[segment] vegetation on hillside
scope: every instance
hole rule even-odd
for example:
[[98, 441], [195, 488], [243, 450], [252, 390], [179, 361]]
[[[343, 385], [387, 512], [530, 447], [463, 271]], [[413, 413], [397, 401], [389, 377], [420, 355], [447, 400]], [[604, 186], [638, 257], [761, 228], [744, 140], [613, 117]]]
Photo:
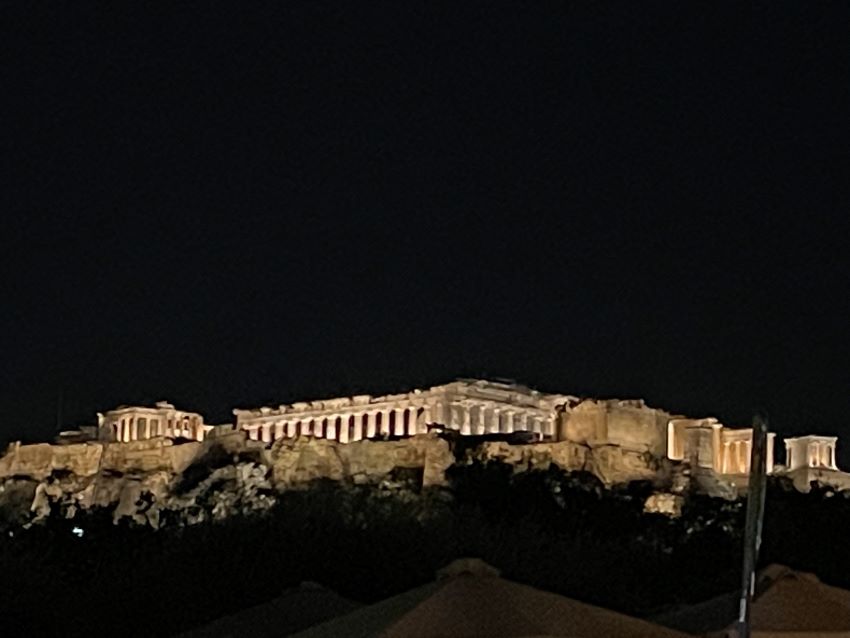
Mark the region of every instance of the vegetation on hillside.
[[[229, 518], [222, 522], [161, 529], [113, 523], [109, 511], [85, 512], [68, 521], [57, 514], [43, 523], [0, 540], [0, 608], [5, 626], [22, 635], [169, 635], [268, 599], [305, 580], [317, 581], [348, 597], [370, 603], [432, 580], [436, 570], [458, 556], [478, 556], [500, 569], [505, 577], [641, 617], [676, 603], [695, 601], [738, 587], [744, 504], [690, 495], [679, 519], [643, 513], [643, 503], [652, 488], [639, 482], [618, 490], [605, 490], [594, 476], [552, 469], [513, 475], [509, 467], [494, 463], [453, 467], [450, 489], [417, 490], [400, 475], [394, 487], [348, 486], [322, 481], [307, 489], [283, 493], [273, 508], [260, 515]], [[850, 498], [822, 490], [803, 495], [774, 480], [768, 493], [762, 563], [779, 562], [816, 573], [826, 581], [850, 588], [850, 546], [842, 530], [850, 529]]]

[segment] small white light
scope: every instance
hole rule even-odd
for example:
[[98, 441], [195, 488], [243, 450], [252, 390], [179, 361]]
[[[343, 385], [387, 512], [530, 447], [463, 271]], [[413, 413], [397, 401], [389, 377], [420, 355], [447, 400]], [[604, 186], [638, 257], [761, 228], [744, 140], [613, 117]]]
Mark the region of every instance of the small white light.
[[74, 534], [78, 537], [82, 537], [84, 533], [83, 529], [79, 527], [73, 527], [72, 532]]

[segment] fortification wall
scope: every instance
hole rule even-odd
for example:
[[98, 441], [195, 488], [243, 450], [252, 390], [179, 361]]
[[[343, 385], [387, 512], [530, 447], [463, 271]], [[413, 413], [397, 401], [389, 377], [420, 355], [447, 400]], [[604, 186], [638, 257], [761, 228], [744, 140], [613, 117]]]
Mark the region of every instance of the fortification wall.
[[355, 483], [373, 482], [387, 476], [394, 468], [423, 469], [423, 487], [445, 484], [445, 470], [455, 461], [447, 442], [434, 435], [418, 435], [395, 441], [380, 441], [362, 440], [346, 444], [342, 444], [324, 439], [305, 438], [280, 440], [268, 451], [268, 458], [273, 474], [273, 481], [280, 489], [320, 478], [335, 480], [349, 480]]
[[665, 456], [667, 441], [667, 426], [670, 416], [667, 412], [645, 406], [642, 401], [596, 400], [584, 400], [562, 414], [559, 435], [559, 440], [582, 444], [604, 444], [616, 446], [637, 452], [644, 452], [660, 457]]

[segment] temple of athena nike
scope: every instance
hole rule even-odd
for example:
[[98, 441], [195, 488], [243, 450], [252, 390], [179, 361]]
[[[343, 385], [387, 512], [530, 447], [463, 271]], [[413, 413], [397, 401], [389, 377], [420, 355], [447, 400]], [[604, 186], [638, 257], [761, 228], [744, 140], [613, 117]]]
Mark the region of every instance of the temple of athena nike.
[[[367, 439], [380, 440], [410, 437], [436, 431], [463, 436], [503, 437], [523, 442], [569, 442], [590, 447], [612, 446], [631, 454], [646, 454], [676, 462], [688, 462], [695, 471], [719, 477], [735, 487], [745, 485], [749, 470], [752, 441], [752, 429], [728, 427], [713, 418], [689, 418], [646, 406], [642, 400], [584, 399], [570, 395], [541, 392], [513, 382], [459, 379], [454, 382], [408, 392], [378, 396], [362, 395], [297, 402], [286, 405], [233, 410], [235, 423], [221, 426], [206, 425], [201, 414], [182, 411], [163, 401], [151, 407], [123, 406], [98, 416], [96, 438], [103, 441], [127, 442], [161, 437], [200, 441], [223, 433], [242, 432], [247, 439], [270, 446], [279, 440], [312, 437], [345, 444]], [[767, 464], [768, 473], [784, 472], [805, 486], [811, 479], [850, 488], [850, 476], [838, 470], [836, 463], [836, 437], [810, 435], [785, 439], [785, 464], [780, 466], [775, 457], [775, 433], [768, 437]]]

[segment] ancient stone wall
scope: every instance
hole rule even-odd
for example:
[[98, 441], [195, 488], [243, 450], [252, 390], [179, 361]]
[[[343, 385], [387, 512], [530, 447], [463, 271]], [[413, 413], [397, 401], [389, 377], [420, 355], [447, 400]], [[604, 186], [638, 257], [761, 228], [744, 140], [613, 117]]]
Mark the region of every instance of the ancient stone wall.
[[665, 456], [667, 444], [667, 426], [670, 416], [667, 412], [648, 407], [641, 401], [599, 400], [584, 400], [562, 413], [559, 431], [559, 439], [581, 444], [602, 444], [613, 445], [637, 452], [647, 452], [657, 457]]
[[[18, 475], [43, 480], [55, 471], [69, 472], [78, 477], [94, 476], [102, 471], [118, 473], [140, 473], [158, 471], [180, 473], [211, 444], [233, 445], [233, 437], [221, 437], [210, 443], [188, 442], [176, 445], [168, 438], [158, 438], [120, 443], [109, 443], [93, 442], [65, 445], [54, 445], [46, 443], [27, 445], [16, 443], [10, 445], [4, 456], [0, 457], [0, 479]], [[237, 438], [244, 442], [244, 435]]]
[[281, 441], [270, 449], [262, 443], [246, 439], [245, 432], [234, 432], [205, 442], [187, 442], [177, 445], [165, 438], [116, 443], [91, 443], [76, 445], [12, 445], [0, 460], [0, 509], [14, 509], [22, 522], [44, 518], [57, 506], [69, 517], [77, 511], [97, 507], [111, 508], [114, 520], [128, 517], [138, 523], [158, 527], [163, 514], [190, 523], [265, 509], [275, 502], [271, 489], [285, 490], [322, 478], [357, 484], [378, 483], [391, 476], [397, 468], [421, 470], [421, 486], [444, 485], [446, 469], [455, 461], [446, 441], [431, 433], [394, 441], [363, 441], [347, 444], [309, 437]]
[[75, 444], [58, 446], [45, 443], [26, 445], [14, 443], [8, 447], [5, 455], [0, 460], [0, 478], [16, 476], [27, 476], [40, 480], [46, 478], [55, 470], [64, 470], [80, 476], [91, 476], [98, 472], [104, 445], [96, 443]]
[[396, 441], [376, 441], [364, 440], [343, 444], [328, 440], [303, 437], [296, 439], [283, 439], [276, 443], [268, 453], [269, 463], [272, 467], [273, 481], [280, 488], [289, 487], [321, 478], [358, 483], [375, 482], [388, 475], [396, 468], [414, 469], [423, 468], [423, 486], [442, 485], [445, 481], [445, 471], [454, 461], [448, 443], [435, 435], [419, 435]]

